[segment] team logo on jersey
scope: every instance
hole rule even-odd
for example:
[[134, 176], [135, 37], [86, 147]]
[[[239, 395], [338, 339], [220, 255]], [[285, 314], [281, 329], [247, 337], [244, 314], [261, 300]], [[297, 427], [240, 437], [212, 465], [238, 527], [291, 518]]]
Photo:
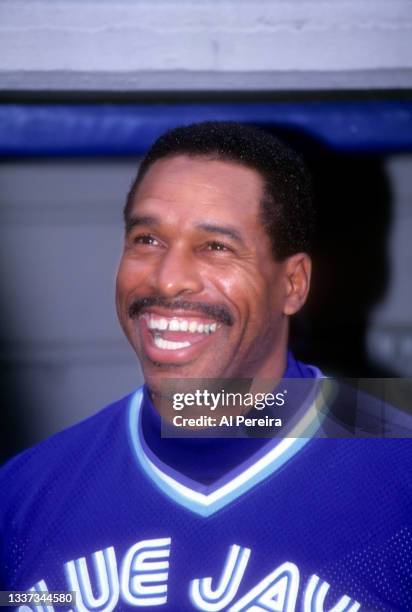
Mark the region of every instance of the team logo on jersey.
[[[222, 567], [214, 577], [193, 578], [188, 586], [188, 604], [192, 609], [212, 612], [223, 610], [231, 612], [298, 612], [356, 612], [361, 608], [360, 604], [346, 595], [333, 602], [329, 601], [328, 593], [330, 585], [315, 574], [303, 583], [298, 567], [292, 562], [286, 561], [272, 571], [245, 594], [239, 596], [239, 590], [251, 556], [251, 549], [234, 544], [230, 547]], [[139, 541], [129, 548], [119, 564], [114, 547], [96, 551], [88, 562], [85, 557], [69, 561], [64, 566], [67, 590], [76, 592], [76, 605], [70, 612], [111, 612], [121, 603], [134, 607], [152, 608], [174, 603], [168, 601], [169, 561], [171, 546], [171, 537]], [[20, 612], [53, 612], [53, 606], [37, 606], [33, 608], [26, 606], [18, 608]], [[40, 592], [51, 591], [46, 582], [42, 580], [32, 587], [31, 591]]]

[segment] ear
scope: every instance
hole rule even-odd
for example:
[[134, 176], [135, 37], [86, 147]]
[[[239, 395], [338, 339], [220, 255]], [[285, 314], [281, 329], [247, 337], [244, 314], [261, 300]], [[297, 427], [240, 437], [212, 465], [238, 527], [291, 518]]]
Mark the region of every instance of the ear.
[[305, 253], [297, 253], [288, 258], [285, 262], [286, 294], [284, 309], [284, 314], [289, 315], [293, 315], [301, 309], [305, 302], [309, 291], [312, 265], [309, 255]]

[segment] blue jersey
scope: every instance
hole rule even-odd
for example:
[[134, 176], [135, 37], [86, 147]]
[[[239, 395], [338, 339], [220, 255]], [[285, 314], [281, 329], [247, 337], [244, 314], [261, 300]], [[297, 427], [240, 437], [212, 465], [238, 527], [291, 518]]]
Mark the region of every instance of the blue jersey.
[[[251, 448], [239, 441], [239, 461], [231, 463], [218, 443], [214, 449], [200, 439], [182, 453], [206, 469], [199, 480], [174, 457], [175, 445], [169, 459], [158, 452], [144, 421], [150, 411], [142, 388], [84, 421], [12, 459], [0, 472], [1, 585], [2, 590], [77, 591], [76, 604], [68, 609], [101, 611], [139, 609], [186, 611], [195, 610], [340, 612], [412, 610], [412, 456], [410, 440], [285, 438], [281, 440], [268, 440]], [[22, 606], [21, 610], [53, 610], [52, 604]]]

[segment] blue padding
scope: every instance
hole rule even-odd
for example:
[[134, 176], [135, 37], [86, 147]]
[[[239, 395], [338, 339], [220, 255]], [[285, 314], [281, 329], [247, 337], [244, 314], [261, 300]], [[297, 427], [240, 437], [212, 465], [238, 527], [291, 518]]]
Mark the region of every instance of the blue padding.
[[165, 104], [129, 105], [114, 104], [110, 105], [11, 105], [7, 104], [0, 106], [0, 155], [21, 156], [117, 155], [142, 155], [159, 134], [174, 126], [202, 120], [235, 120], [294, 127], [316, 136], [334, 148], [347, 151], [386, 153], [412, 150], [412, 101], [361, 101], [274, 103]]

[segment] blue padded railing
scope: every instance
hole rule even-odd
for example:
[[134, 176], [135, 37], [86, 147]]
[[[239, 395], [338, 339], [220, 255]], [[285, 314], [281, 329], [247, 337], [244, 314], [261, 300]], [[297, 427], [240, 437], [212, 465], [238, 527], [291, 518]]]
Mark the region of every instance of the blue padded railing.
[[0, 104], [0, 156], [51, 156], [98, 155], [107, 156], [143, 154], [155, 139], [168, 128], [201, 120], [233, 120], [299, 129], [321, 140], [328, 146], [343, 151], [382, 153], [412, 151], [412, 100], [367, 101], [318, 101], [266, 103], [114, 104], [57, 104], [53, 105], [35, 104]]

